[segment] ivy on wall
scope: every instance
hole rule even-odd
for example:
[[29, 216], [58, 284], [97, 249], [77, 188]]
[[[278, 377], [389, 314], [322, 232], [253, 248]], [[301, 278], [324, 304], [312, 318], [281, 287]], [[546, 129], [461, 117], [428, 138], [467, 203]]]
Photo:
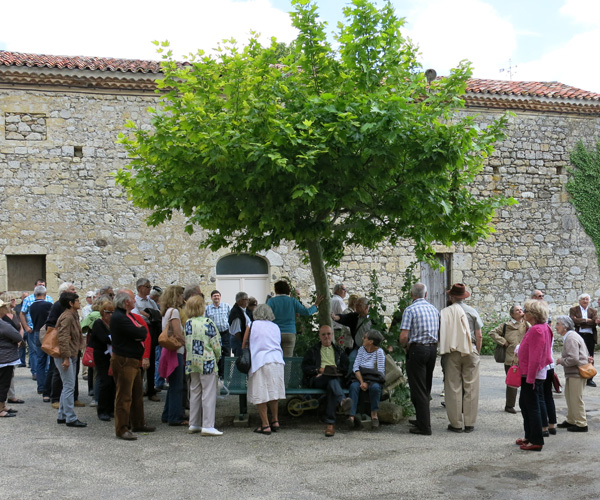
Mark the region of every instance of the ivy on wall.
[[572, 152], [570, 157], [573, 168], [568, 169], [571, 176], [566, 185], [567, 190], [571, 196], [571, 201], [575, 208], [580, 222], [586, 232], [591, 238], [596, 248], [598, 261], [600, 266], [600, 141], [596, 143], [595, 148], [587, 149], [580, 140]]

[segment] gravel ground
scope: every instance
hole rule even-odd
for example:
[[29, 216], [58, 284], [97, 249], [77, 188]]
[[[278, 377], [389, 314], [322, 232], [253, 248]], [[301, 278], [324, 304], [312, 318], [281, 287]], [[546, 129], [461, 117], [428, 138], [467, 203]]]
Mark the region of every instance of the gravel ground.
[[[240, 428], [231, 425], [237, 406], [237, 397], [219, 399], [217, 405], [218, 424], [225, 434], [215, 438], [186, 434], [186, 428], [173, 428], [159, 422], [163, 403], [146, 402], [147, 422], [158, 427], [157, 432], [141, 436], [134, 443], [115, 439], [113, 423], [98, 421], [94, 407], [77, 408], [78, 417], [89, 424], [85, 430], [56, 425], [56, 412], [37, 395], [28, 369], [16, 369], [16, 394], [27, 402], [12, 407], [18, 410], [17, 418], [0, 419], [1, 448], [5, 457], [0, 475], [0, 494], [15, 499], [61, 498], [114, 499], [142, 498], [179, 499], [197, 498], [216, 499], [360, 499], [364, 498], [441, 499], [459, 495], [464, 498], [491, 499], [600, 499], [600, 482], [595, 474], [590, 474], [600, 443], [600, 388], [586, 388], [584, 397], [588, 413], [589, 433], [569, 433], [561, 429], [547, 440], [542, 453], [521, 451], [513, 442], [522, 435], [522, 416], [504, 413], [504, 369], [490, 357], [483, 357], [481, 365], [481, 390], [478, 421], [474, 433], [457, 434], [446, 431], [448, 422], [439, 395], [442, 388], [441, 370], [438, 363], [434, 377], [432, 408], [433, 436], [409, 435], [407, 421], [394, 425], [384, 425], [376, 432], [368, 430], [350, 431], [339, 428], [334, 438], [324, 438], [324, 424], [319, 423], [314, 411], [297, 418], [281, 415], [281, 432], [268, 436], [253, 433], [251, 426]], [[555, 395], [559, 423], [565, 419], [566, 405], [562, 395]], [[250, 425], [256, 424], [256, 409], [251, 406]], [[82, 395], [81, 400], [89, 404], [91, 398]], [[87, 383], [80, 380], [80, 388], [87, 388]]]

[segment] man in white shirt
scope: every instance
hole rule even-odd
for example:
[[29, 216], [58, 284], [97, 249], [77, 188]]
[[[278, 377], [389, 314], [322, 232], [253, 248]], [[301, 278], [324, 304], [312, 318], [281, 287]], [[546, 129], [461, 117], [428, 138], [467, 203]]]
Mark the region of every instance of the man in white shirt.
[[[333, 294], [330, 303], [331, 313], [337, 316], [343, 314], [346, 307], [344, 300], [347, 294], [347, 287], [343, 284], [336, 284], [333, 289]], [[333, 320], [333, 326], [334, 330], [340, 330], [344, 327], [339, 323]]]
[[87, 304], [83, 307], [81, 312], [82, 316], [82, 319], [85, 319], [92, 311], [92, 304], [95, 297], [95, 292], [93, 291], [88, 291], [86, 294], [86, 300]]

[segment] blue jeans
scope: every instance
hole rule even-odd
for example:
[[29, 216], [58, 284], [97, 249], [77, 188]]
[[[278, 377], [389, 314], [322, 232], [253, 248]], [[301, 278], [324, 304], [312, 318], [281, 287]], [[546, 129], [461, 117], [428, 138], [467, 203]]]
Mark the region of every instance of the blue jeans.
[[242, 354], [242, 340], [239, 339], [234, 335], [230, 337], [231, 351], [236, 358]]
[[[370, 382], [368, 390], [370, 403], [370, 408], [371, 412], [377, 412], [379, 408], [379, 405], [382, 389], [380, 384], [374, 382]], [[356, 415], [357, 410], [360, 391], [361, 391], [359, 381], [355, 381], [350, 385], [349, 392], [349, 396], [352, 400], [352, 406], [350, 414], [352, 416]]]
[[[27, 343], [29, 350], [29, 365], [32, 375], [36, 375], [38, 355], [38, 349], [34, 342], [34, 336], [33, 331], [31, 334], [27, 334]], [[38, 342], [39, 340], [39, 331], [38, 333]], [[39, 350], [41, 351], [41, 347]]]
[[26, 345], [27, 336], [28, 336], [27, 332], [24, 332], [23, 340], [24, 340], [19, 348], [19, 354], [20, 364], [26, 366], [26, 354], [27, 350]]
[[38, 393], [44, 393], [45, 384], [46, 378], [48, 371], [48, 360], [49, 356], [41, 349], [41, 344], [39, 338], [39, 331], [35, 331], [29, 336], [33, 336], [33, 342], [36, 347], [37, 351], [37, 363], [36, 367], [37, 389]]
[[184, 367], [183, 354], [177, 354], [178, 360], [178, 365], [168, 378], [169, 386], [162, 415], [162, 420], [175, 424], [185, 420], [182, 398]]
[[159, 372], [159, 364], [161, 355], [162, 347], [158, 346], [155, 349], [155, 367], [154, 386], [157, 387], [162, 388], [165, 384], [166, 382], [164, 378], [160, 377]]
[[53, 358], [55, 363], [56, 368], [60, 376], [62, 383], [62, 389], [57, 417], [57, 419], [66, 419], [67, 422], [73, 422], [77, 420], [77, 417], [74, 410], [74, 397], [77, 362], [78, 358], [74, 357], [69, 358], [70, 363], [68, 368], [64, 369], [62, 365], [64, 359], [60, 358]]
[[339, 404], [345, 397], [341, 384], [340, 377], [333, 377], [322, 375], [312, 379], [312, 385], [314, 388], [326, 390], [327, 398], [327, 406], [325, 422], [329, 424], [334, 424], [336, 421], [336, 409]]

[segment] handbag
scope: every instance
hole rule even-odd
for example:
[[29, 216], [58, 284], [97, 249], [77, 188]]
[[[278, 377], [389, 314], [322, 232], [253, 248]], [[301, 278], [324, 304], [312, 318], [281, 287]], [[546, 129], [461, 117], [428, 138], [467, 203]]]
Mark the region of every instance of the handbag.
[[58, 334], [56, 328], [48, 328], [45, 336], [41, 346], [42, 349], [45, 353], [54, 358], [60, 357], [60, 352], [58, 340]]
[[385, 382], [385, 377], [377, 369], [373, 368], [368, 368], [360, 365], [359, 370], [363, 379], [363, 381], [368, 382], [377, 383], [383, 386]]
[[91, 367], [95, 367], [94, 358], [93, 353], [94, 355], [94, 350], [91, 346], [86, 346], [82, 359], [82, 363], [84, 366]]
[[597, 373], [597, 371], [592, 363], [586, 363], [588, 364], [578, 366], [579, 373], [582, 378], [585, 379], [592, 379]]
[[519, 366], [515, 365], [511, 365], [509, 369], [506, 376], [506, 385], [510, 387], [517, 388], [521, 387], [521, 374]]
[[[500, 363], [504, 363], [506, 358], [506, 352], [507, 346], [497, 344], [494, 351], [494, 358], [496, 362]], [[502, 334], [502, 337], [505, 337], [506, 327], [506, 323], [504, 323]]]
[[[182, 347], [183, 345], [179, 339], [174, 336], [169, 334], [170, 330], [170, 322], [171, 318], [169, 316], [165, 327], [161, 333], [158, 338], [158, 342], [160, 346], [166, 349], [171, 351], [175, 351]], [[171, 315], [172, 317], [172, 309], [171, 311]]]
[[248, 374], [251, 368], [251, 356], [249, 347], [242, 349], [242, 354], [236, 359], [235, 363], [237, 370], [241, 373]]

